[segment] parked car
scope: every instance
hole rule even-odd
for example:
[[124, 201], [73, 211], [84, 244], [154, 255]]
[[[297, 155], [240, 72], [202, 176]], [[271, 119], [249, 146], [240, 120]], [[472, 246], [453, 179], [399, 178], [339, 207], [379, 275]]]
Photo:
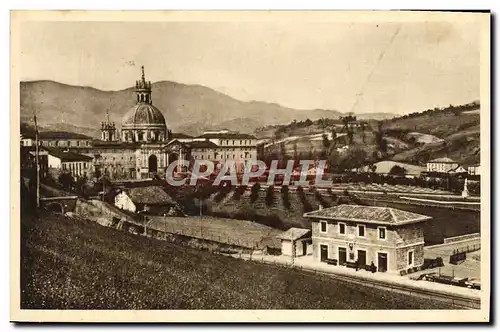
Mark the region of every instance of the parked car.
[[471, 278], [466, 281], [465, 284], [467, 288], [476, 289], [480, 290], [481, 289], [480, 280], [475, 278]]

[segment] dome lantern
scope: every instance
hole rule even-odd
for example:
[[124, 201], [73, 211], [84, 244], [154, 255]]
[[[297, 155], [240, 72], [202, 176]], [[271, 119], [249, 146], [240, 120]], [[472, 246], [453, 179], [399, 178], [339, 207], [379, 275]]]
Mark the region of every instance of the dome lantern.
[[151, 91], [151, 82], [145, 80], [144, 66], [141, 67], [142, 73], [141, 80], [136, 81], [136, 89], [137, 101], [136, 105], [129, 110], [124, 117], [122, 123], [122, 141], [129, 142], [160, 142], [168, 140], [168, 132], [165, 119], [161, 111], [152, 104]]

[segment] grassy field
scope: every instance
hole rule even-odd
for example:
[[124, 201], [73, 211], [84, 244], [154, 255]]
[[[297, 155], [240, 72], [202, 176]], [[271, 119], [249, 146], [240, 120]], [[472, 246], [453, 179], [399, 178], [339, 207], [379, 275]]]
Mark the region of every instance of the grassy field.
[[202, 251], [173, 245], [167, 242], [136, 236], [100, 226], [92, 222], [78, 221], [60, 216], [48, 215], [32, 220], [23, 219], [22, 225], [21, 272], [21, 308], [26, 309], [340, 309], [448, 309], [448, 305], [429, 300], [388, 292], [377, 292], [372, 289], [313, 275], [306, 275], [284, 268], [243, 261]]
[[250, 248], [262, 248], [266, 245], [275, 248], [280, 248], [280, 241], [275, 237], [283, 231], [260, 224], [252, 221], [204, 216], [201, 218], [196, 216], [182, 217], [174, 217], [148, 216], [149, 219], [153, 220], [148, 227], [159, 230], [194, 237], [208, 239], [223, 243], [244, 246]]

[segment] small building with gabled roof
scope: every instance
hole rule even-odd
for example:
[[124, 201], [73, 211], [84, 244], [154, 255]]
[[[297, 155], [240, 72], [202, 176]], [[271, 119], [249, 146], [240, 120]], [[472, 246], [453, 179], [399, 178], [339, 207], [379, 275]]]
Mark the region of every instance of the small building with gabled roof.
[[439, 158], [431, 160], [427, 163], [427, 172], [436, 173], [447, 173], [451, 170], [455, 169], [459, 166], [458, 162], [446, 157], [442, 157], [444, 158]]
[[313, 257], [319, 261], [336, 260], [338, 265], [345, 265], [357, 263], [361, 268], [372, 263], [377, 267], [377, 271], [395, 273], [422, 265], [424, 260], [424, 243], [423, 222], [431, 219], [431, 217], [388, 207], [363, 206], [359, 205], [341, 205], [306, 213], [303, 216], [312, 220], [312, 235]]
[[307, 255], [312, 254], [312, 249], [311, 230], [309, 229], [297, 228], [293, 227], [275, 237], [281, 240], [281, 251], [282, 255], [288, 256], [292, 256], [295, 248], [295, 256], [303, 256]]

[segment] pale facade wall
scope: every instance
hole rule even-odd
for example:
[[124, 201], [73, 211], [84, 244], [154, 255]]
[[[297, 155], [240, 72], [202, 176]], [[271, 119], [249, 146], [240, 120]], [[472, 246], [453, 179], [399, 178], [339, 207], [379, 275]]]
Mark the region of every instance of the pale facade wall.
[[[313, 249], [312, 245], [307, 244], [311, 239], [306, 238], [304, 239], [300, 239], [296, 241], [295, 242], [295, 255], [296, 257], [305, 255], [304, 254], [304, 246], [306, 249], [306, 255], [312, 255], [313, 253]], [[282, 255], [289, 256], [291, 256], [293, 251], [293, 246], [292, 241], [288, 240], [281, 240], [281, 243]]]
[[88, 177], [89, 175], [92, 171], [92, 165], [91, 161], [73, 161], [69, 162], [62, 162], [62, 169], [65, 171], [69, 171], [72, 176], [76, 177], [80, 177], [84, 176]]
[[291, 241], [287, 240], [281, 240], [281, 243], [282, 255], [289, 256], [293, 255], [292, 254], [292, 245]]
[[481, 173], [481, 167], [478, 165], [474, 166], [469, 166], [468, 169], [468, 174], [471, 175], [480, 175]]
[[62, 165], [61, 159], [56, 157], [49, 154], [48, 157], [48, 167], [51, 168], [61, 169]]
[[457, 168], [458, 167], [458, 163], [446, 163], [432, 162], [428, 162], [427, 165], [427, 171], [430, 172], [435, 172], [446, 173], [453, 169]]
[[[345, 248], [347, 261], [354, 262], [358, 259], [358, 251], [363, 249], [366, 253], [366, 264], [370, 265], [372, 261], [378, 268], [378, 254], [383, 253], [387, 254], [387, 272], [396, 274], [399, 270], [407, 268], [407, 251], [414, 250], [413, 266], [423, 265], [423, 250], [424, 244], [423, 229], [421, 223], [409, 224], [396, 227], [387, 225], [368, 224], [330, 220], [323, 220], [327, 222], [326, 232], [321, 232], [321, 221], [316, 219], [312, 221], [312, 228], [313, 256], [316, 260], [320, 260], [320, 245], [326, 245], [328, 248], [328, 258], [333, 259], [339, 259], [339, 248]], [[364, 238], [358, 235], [358, 226], [364, 226], [365, 232]], [[345, 234], [340, 234], [340, 224], [345, 224]], [[385, 239], [379, 238], [382, 230], [385, 234]]]
[[91, 139], [39, 139], [40, 143], [42, 146], [53, 147], [59, 147], [78, 148], [89, 147], [93, 144]]
[[136, 206], [127, 194], [123, 192], [121, 192], [115, 196], [114, 203], [115, 206], [121, 209], [126, 210], [133, 212], [136, 212]]

